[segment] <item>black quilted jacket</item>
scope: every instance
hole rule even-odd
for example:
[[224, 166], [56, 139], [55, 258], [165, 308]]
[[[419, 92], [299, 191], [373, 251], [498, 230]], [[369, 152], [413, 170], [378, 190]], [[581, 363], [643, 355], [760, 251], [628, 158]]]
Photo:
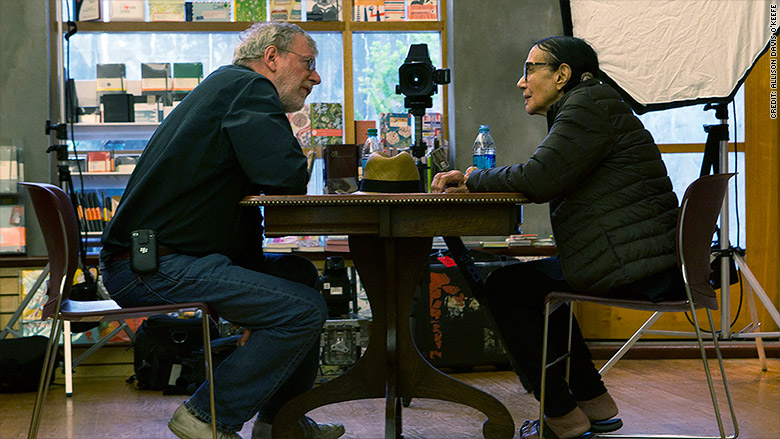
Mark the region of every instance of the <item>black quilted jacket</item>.
[[517, 191], [523, 193], [535, 203], [549, 202], [551, 221], [566, 279], [576, 291], [605, 296], [613, 288], [622, 286], [675, 265], [675, 231], [678, 203], [659, 151], [650, 134], [611, 87], [592, 78], [572, 89], [551, 107], [547, 114], [549, 131], [542, 143], [526, 163], [472, 172], [466, 184], [471, 192]]

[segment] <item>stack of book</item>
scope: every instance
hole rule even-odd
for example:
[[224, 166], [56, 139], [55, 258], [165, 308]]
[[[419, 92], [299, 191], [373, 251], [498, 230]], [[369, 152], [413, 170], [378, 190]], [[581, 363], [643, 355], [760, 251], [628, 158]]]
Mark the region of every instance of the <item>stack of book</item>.
[[272, 253], [289, 253], [298, 248], [298, 236], [283, 236], [285, 237], [265, 238], [264, 247], [265, 251]]
[[300, 236], [298, 240], [298, 244], [297, 251], [304, 252], [321, 252], [325, 251], [325, 236]]
[[348, 236], [344, 235], [331, 235], [326, 238], [325, 243], [325, 251], [330, 252], [349, 252]]
[[536, 234], [519, 234], [517, 235], [511, 235], [505, 240], [509, 247], [532, 246], [538, 238]]

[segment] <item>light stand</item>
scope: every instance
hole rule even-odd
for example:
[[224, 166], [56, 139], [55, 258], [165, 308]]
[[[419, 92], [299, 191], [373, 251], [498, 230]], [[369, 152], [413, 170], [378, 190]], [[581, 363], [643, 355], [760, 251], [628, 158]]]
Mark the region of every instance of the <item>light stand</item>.
[[[744, 250], [730, 246], [729, 237], [729, 197], [725, 196], [723, 202], [720, 219], [719, 241], [721, 300], [721, 338], [755, 338], [762, 371], [766, 371], [766, 357], [763, 345], [763, 338], [775, 338], [780, 337], [780, 332], [759, 332], [761, 324], [758, 318], [755, 302], [753, 295], [758, 297], [776, 324], [780, 327], [780, 313], [766, 293], [748, 266], [744, 258]], [[752, 323], [738, 332], [731, 333], [730, 280], [730, 264], [732, 257], [753, 293], [747, 292], [747, 300]], [[728, 174], [728, 112], [726, 103], [721, 102], [716, 104], [706, 104], [705, 110], [714, 109], [721, 128], [714, 133], [719, 143], [719, 172]], [[719, 126], [708, 126], [709, 130], [714, 129]]]

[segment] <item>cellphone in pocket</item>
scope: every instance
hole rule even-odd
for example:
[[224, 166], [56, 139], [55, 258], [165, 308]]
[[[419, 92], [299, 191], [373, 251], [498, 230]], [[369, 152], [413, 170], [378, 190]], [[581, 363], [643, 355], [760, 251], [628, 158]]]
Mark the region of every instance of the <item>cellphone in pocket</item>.
[[137, 230], [132, 232], [132, 242], [130, 259], [132, 271], [139, 274], [149, 274], [157, 271], [158, 267], [158, 246], [155, 231], [147, 229]]

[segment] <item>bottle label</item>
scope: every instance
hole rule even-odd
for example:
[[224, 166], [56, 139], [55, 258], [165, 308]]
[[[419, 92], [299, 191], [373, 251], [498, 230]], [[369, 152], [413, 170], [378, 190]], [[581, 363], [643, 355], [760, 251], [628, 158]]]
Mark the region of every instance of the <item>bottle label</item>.
[[483, 155], [473, 155], [473, 166], [482, 169], [487, 169], [495, 167], [496, 162], [496, 158], [495, 154], [487, 154]]

